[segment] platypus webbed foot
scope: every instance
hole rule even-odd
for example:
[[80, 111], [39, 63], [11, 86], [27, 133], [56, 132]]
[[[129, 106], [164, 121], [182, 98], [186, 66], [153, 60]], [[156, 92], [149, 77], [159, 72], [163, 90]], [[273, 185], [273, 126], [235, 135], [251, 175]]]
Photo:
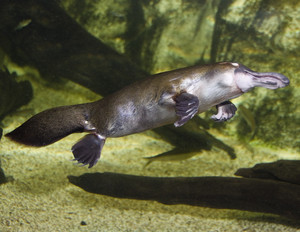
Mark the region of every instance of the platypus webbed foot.
[[175, 109], [176, 111], [176, 115], [180, 118], [174, 123], [175, 127], [178, 127], [183, 125], [189, 120], [198, 112], [199, 104], [199, 100], [197, 96], [187, 93], [184, 92], [175, 97], [174, 99], [176, 103]]
[[234, 116], [237, 109], [235, 105], [229, 101], [226, 101], [216, 106], [218, 111], [217, 114], [211, 116], [211, 119], [215, 120], [213, 121], [221, 122], [226, 121], [230, 119]]
[[83, 166], [89, 164], [89, 168], [93, 167], [96, 164], [100, 157], [101, 151], [103, 147], [106, 139], [98, 134], [89, 134], [85, 136], [72, 147], [72, 152], [74, 156], [74, 160], [79, 162], [78, 163], [83, 163]]

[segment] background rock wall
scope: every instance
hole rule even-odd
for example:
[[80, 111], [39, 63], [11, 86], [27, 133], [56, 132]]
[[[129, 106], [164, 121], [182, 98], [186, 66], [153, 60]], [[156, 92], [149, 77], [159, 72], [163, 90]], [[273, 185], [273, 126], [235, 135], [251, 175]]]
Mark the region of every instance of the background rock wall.
[[90, 1], [83, 1], [65, 0], [62, 3], [71, 16], [77, 20], [83, 27], [95, 36], [121, 53], [127, 54], [133, 61], [141, 66], [148, 72], [155, 73], [162, 71], [195, 64], [195, 62], [208, 62], [210, 58], [212, 38], [215, 21], [215, 17], [220, 0], [210, 0], [212, 1], [198, 0], [189, 1], [183, 0], [144, 1], [126, 0]]

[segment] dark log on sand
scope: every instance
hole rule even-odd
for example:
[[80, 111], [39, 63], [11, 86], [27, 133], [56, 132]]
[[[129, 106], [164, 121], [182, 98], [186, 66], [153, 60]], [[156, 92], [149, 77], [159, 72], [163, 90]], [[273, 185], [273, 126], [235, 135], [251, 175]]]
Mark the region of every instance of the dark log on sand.
[[235, 209], [276, 214], [282, 216], [299, 220], [300, 218], [300, 186], [298, 185], [272, 180], [250, 179], [227, 177], [149, 177], [128, 175], [112, 173], [87, 173], [78, 177], [72, 176], [68, 177], [70, 182], [80, 187], [89, 192], [122, 198], [145, 200], [152, 200], [160, 202], [164, 204], [183, 204], [216, 208], [229, 209]]
[[250, 168], [242, 168], [238, 169], [235, 175], [244, 177], [249, 178], [272, 179], [300, 185], [300, 160], [278, 160], [278, 161], [271, 163], [264, 163], [256, 164], [254, 167]]

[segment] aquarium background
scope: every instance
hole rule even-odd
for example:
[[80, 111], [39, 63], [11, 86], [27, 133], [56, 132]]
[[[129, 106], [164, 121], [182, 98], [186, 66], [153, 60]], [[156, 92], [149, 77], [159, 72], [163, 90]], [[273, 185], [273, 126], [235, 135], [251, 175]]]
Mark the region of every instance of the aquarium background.
[[46, 1], [13, 1], [3, 0], [0, 4], [0, 64], [1, 68], [0, 91], [0, 117], [3, 134], [8, 133], [36, 113], [55, 106], [76, 104], [94, 101], [150, 74], [198, 64], [204, 64], [222, 61], [239, 62], [256, 71], [265, 72], [271, 71], [282, 73], [291, 79], [290, 87], [274, 90], [258, 88], [232, 101], [238, 108], [237, 114], [230, 122], [216, 123], [209, 119], [214, 109], [197, 117], [181, 129], [165, 128], [119, 138], [107, 140], [100, 160], [96, 166], [90, 169], [73, 165], [70, 148], [83, 135], [74, 134], [52, 145], [42, 148], [35, 148], [18, 145], [2, 137], [0, 143], [1, 178], [0, 193], [0, 231], [225, 231], [298, 231], [297, 221], [275, 215], [235, 210], [210, 208], [184, 205], [167, 205], [152, 201], [124, 199], [87, 192], [69, 182], [67, 175], [79, 176], [85, 173], [108, 172], [154, 177], [233, 176], [238, 168], [251, 167], [258, 163], [273, 162], [280, 160], [298, 160], [300, 150], [299, 61], [298, 54], [300, 50], [300, 5], [299, 1], [235, 0], [164, 0], [158, 1], [110, 0], [80, 1], [76, 0]]

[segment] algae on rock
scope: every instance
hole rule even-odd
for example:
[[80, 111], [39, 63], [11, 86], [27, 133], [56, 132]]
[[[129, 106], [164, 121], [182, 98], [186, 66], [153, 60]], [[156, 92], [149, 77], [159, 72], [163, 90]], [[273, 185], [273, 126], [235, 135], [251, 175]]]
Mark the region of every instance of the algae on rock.
[[138, 1], [128, 0], [116, 1], [112, 0], [106, 1], [92, 1], [80, 2], [72, 0], [66, 0], [61, 3], [68, 13], [74, 18], [88, 31], [105, 43], [115, 48], [118, 52], [127, 54], [131, 59], [145, 70], [151, 73], [156, 73], [160, 71], [174, 69], [180, 67], [192, 65], [196, 62], [208, 62], [210, 58], [210, 52], [216, 13], [220, 0], [204, 1], [188, 1], [181, 0], [173, 1], [169, 0], [157, 1]]

